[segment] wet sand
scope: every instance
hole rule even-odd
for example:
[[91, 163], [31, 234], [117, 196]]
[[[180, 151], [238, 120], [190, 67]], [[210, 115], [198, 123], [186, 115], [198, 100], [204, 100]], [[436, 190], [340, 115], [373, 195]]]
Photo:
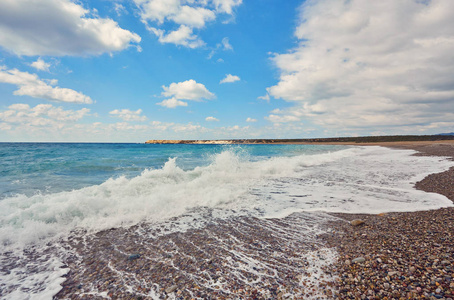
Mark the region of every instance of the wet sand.
[[[143, 224], [129, 228], [114, 229], [91, 235], [75, 235], [66, 245], [69, 255], [65, 262], [70, 269], [62, 289], [54, 298], [61, 299], [167, 299], [402, 299], [447, 299], [454, 298], [454, 209], [446, 208], [438, 210], [408, 213], [391, 213], [383, 215], [366, 215], [334, 214], [332, 219], [313, 220], [302, 214], [295, 214], [283, 219], [260, 219], [249, 217], [237, 217], [223, 220], [213, 219], [203, 226], [180, 233], [157, 228], [151, 224]], [[446, 172], [429, 176], [417, 184], [417, 188], [446, 195], [453, 201], [453, 180], [454, 168]], [[402, 147], [421, 151], [419, 155], [438, 155], [454, 157], [454, 143], [436, 143], [385, 143], [380, 145], [391, 147]], [[308, 231], [307, 225], [320, 224], [332, 232], [318, 236], [317, 231]], [[352, 226], [348, 221], [361, 218], [365, 223], [359, 226]], [[339, 260], [333, 261], [333, 253], [326, 246], [336, 249]], [[353, 264], [352, 260], [359, 257], [364, 258], [364, 262]], [[305, 232], [305, 237], [301, 238], [301, 232]]]

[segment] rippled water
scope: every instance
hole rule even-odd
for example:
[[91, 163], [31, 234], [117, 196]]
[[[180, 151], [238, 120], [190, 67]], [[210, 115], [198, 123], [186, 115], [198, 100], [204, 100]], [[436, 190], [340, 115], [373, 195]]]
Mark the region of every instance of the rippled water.
[[[0, 241], [2, 245], [0, 280], [1, 290], [8, 292], [2, 296], [14, 299], [23, 299], [24, 295], [37, 295], [45, 298], [57, 293], [64, 270], [60, 268], [61, 258], [58, 249], [58, 241], [65, 240], [75, 231], [93, 233], [105, 229], [131, 226], [143, 222], [164, 223], [173, 218], [178, 218], [189, 211], [194, 212], [208, 208], [223, 212], [224, 216], [274, 217], [283, 218], [295, 212], [330, 212], [373, 213], [389, 211], [412, 211], [453, 205], [445, 197], [415, 190], [412, 185], [427, 174], [446, 170], [454, 163], [438, 157], [411, 156], [412, 150], [394, 150], [378, 147], [315, 146], [299, 145], [244, 145], [240, 146], [198, 145], [89, 144], [14, 144], [2, 143], [0, 147], [0, 157], [2, 164], [0, 171]], [[180, 225], [172, 229], [176, 231], [192, 226], [191, 221], [181, 217]], [[27, 251], [41, 253], [37, 256], [21, 255]]]

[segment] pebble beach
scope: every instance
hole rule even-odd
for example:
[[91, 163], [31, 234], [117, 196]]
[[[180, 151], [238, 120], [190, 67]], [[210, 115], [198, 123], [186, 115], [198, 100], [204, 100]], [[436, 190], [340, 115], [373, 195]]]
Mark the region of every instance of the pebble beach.
[[[331, 224], [337, 232], [325, 237], [329, 245], [336, 248], [339, 254], [334, 272], [339, 276], [337, 280], [338, 294], [338, 299], [454, 299], [454, 208], [444, 208], [438, 210], [403, 213], [395, 213], [372, 215], [332, 214], [342, 219]], [[454, 168], [444, 172], [430, 175], [416, 184], [416, 188], [429, 192], [442, 194], [454, 202]], [[418, 150], [418, 155], [448, 156], [454, 159], [454, 145], [450, 143], [437, 144], [433, 143], [422, 143], [416, 144], [403, 143], [391, 145], [392, 147]], [[365, 222], [356, 226], [350, 225], [352, 220], [361, 220]]]
[[[214, 218], [198, 227], [186, 229], [183, 233], [175, 232], [149, 224], [141, 224], [128, 228], [117, 228], [89, 235], [83, 234], [70, 237], [65, 245], [69, 254], [64, 263], [69, 270], [55, 299], [448, 299], [454, 299], [454, 208], [443, 208], [438, 210], [403, 213], [391, 213], [374, 215], [342, 214], [333, 214], [314, 220], [303, 213], [297, 213], [281, 219], [261, 219], [250, 217]], [[454, 169], [445, 172], [431, 175], [415, 185], [419, 189], [442, 194], [454, 201]], [[454, 158], [454, 144], [400, 144], [391, 146], [417, 150], [419, 155], [448, 156]], [[303, 230], [310, 240], [301, 240], [299, 234]], [[352, 220], [361, 220], [360, 225], [352, 226]], [[307, 224], [314, 226], [308, 233]], [[323, 230], [317, 230], [316, 226], [324, 226]]]

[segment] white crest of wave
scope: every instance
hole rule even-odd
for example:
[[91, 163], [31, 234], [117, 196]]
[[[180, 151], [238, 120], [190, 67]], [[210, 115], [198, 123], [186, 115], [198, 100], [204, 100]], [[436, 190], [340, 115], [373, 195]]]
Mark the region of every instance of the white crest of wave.
[[65, 236], [70, 230], [77, 228], [88, 230], [101, 230], [117, 226], [134, 224], [144, 220], [155, 221], [180, 215], [188, 209], [200, 206], [236, 208], [248, 197], [248, 187], [255, 181], [268, 176], [287, 176], [305, 165], [314, 165], [337, 159], [341, 156], [350, 155], [349, 150], [340, 151], [335, 153], [293, 157], [282, 157], [253, 162], [249, 161], [245, 155], [240, 155], [238, 151], [230, 150], [211, 156], [212, 162], [207, 166], [185, 171], [178, 167], [176, 158], [170, 158], [161, 169], [146, 169], [139, 176], [129, 179], [125, 177], [112, 178], [101, 184], [71, 191], [51, 194], [38, 194], [30, 197], [19, 195], [0, 201], [0, 242], [4, 245], [24, 245], [51, 237]]
[[29, 197], [21, 195], [0, 200], [0, 241], [5, 250], [65, 236], [73, 229], [93, 231], [136, 224], [142, 221], [159, 221], [180, 215], [194, 208], [205, 207], [239, 210], [253, 212], [260, 211], [265, 216], [285, 216], [294, 211], [324, 210], [329, 211], [364, 213], [381, 210], [398, 211], [436, 208], [453, 204], [441, 195], [420, 196], [422, 192], [413, 190], [414, 179], [420, 180], [429, 173], [439, 172], [450, 167], [454, 163], [438, 158], [409, 156], [414, 152], [406, 150], [393, 150], [377, 147], [354, 147], [335, 152], [287, 157], [274, 157], [252, 162], [246, 153], [233, 149], [211, 156], [209, 165], [185, 171], [178, 166], [176, 157], [169, 159], [161, 169], [145, 169], [140, 175], [133, 178], [120, 177], [110, 179], [101, 184], [71, 191], [51, 194], [40, 194]]

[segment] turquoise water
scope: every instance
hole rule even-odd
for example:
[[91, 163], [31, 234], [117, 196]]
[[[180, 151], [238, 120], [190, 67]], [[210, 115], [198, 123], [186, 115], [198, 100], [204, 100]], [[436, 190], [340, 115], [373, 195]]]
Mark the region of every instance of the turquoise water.
[[39, 193], [52, 193], [71, 190], [100, 184], [108, 179], [123, 176], [130, 178], [137, 176], [146, 169], [157, 169], [162, 168], [169, 158], [177, 158], [177, 165], [184, 170], [189, 170], [199, 166], [205, 166], [211, 163], [214, 155], [226, 150], [235, 151], [250, 160], [261, 160], [279, 156], [294, 156], [303, 154], [312, 154], [338, 150], [346, 147], [339, 146], [285, 145], [168, 145], [124, 144], [104, 143], [100, 144], [82, 143], [0, 143], [0, 160], [2, 166], [0, 170], [0, 199], [18, 194], [29, 196]]
[[51, 299], [60, 289], [67, 269], [61, 266], [70, 253], [64, 241], [74, 238], [85, 238], [102, 230], [130, 226], [145, 222], [150, 226], [163, 226], [171, 232], [184, 232], [189, 228], [202, 228], [208, 224], [241, 216], [261, 218], [282, 218], [295, 213], [303, 215], [299, 237], [309, 244], [314, 243], [314, 237], [322, 232], [318, 225], [330, 218], [325, 212], [366, 213], [425, 210], [454, 205], [450, 201], [439, 194], [429, 194], [414, 189], [414, 184], [429, 174], [448, 170], [454, 162], [437, 157], [412, 156], [412, 150], [395, 150], [379, 147], [361, 147], [302, 145], [179, 145], [32, 143], [0, 143], [0, 299]]

